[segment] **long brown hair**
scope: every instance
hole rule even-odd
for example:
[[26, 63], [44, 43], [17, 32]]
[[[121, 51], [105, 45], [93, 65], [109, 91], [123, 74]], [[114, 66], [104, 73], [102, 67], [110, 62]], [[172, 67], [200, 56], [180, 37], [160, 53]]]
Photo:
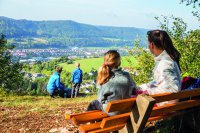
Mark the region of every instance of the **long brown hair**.
[[169, 55], [178, 65], [179, 69], [180, 69], [179, 61], [181, 56], [177, 49], [175, 48], [171, 39], [167, 33], [166, 31], [160, 30], [151, 30], [153, 31], [148, 31], [147, 33], [148, 37], [148, 41], [151, 42], [153, 42], [157, 48], [164, 50], [166, 50], [166, 51]]
[[120, 66], [121, 62], [120, 54], [115, 50], [110, 50], [104, 54], [104, 62], [100, 67], [98, 73], [97, 80], [97, 84], [101, 85], [106, 83], [111, 77], [112, 76], [111, 74], [111, 70], [114, 68], [118, 68]]

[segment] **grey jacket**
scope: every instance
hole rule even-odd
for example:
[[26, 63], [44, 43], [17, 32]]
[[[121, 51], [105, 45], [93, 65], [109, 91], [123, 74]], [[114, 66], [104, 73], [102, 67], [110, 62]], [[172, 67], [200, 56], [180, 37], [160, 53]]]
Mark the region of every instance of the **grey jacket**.
[[[98, 94], [98, 100], [103, 106], [103, 110], [104, 112], [107, 106], [107, 103], [111, 101], [123, 99], [128, 98], [130, 98], [133, 91], [136, 87], [136, 85], [132, 78], [131, 77], [128, 72], [123, 71], [119, 68], [120, 69], [116, 69], [112, 70], [112, 76], [109, 80], [109, 81], [102, 85], [96, 87], [99, 89]], [[112, 115], [119, 113], [116, 112]]]

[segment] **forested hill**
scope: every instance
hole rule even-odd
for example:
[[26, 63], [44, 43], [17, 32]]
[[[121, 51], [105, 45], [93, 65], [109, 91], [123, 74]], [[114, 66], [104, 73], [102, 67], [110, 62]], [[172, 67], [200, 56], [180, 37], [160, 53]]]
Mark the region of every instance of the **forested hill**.
[[145, 39], [147, 30], [145, 29], [130, 27], [120, 27], [102, 26], [98, 26], [86, 24], [79, 23], [72, 21], [68, 20], [46, 21], [41, 21], [21, 20], [17, 20], [5, 17], [0, 17], [0, 33], [4, 34], [8, 40], [9, 43], [17, 46], [17, 48], [47, 48], [53, 47], [64, 48], [73, 46], [84, 47], [97, 47], [124, 46], [128, 46], [133, 45], [133, 41], [139, 36], [143, 42], [140, 43], [145, 44]]

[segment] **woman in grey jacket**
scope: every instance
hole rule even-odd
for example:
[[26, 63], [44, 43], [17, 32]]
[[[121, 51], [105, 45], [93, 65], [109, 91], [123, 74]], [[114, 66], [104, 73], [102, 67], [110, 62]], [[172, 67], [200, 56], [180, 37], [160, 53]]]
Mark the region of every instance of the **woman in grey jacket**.
[[[100, 110], [105, 111], [106, 107], [108, 102], [121, 99], [130, 98], [134, 89], [136, 88], [136, 84], [135, 83], [131, 77], [128, 72], [122, 71], [119, 67], [121, 63], [121, 61], [120, 54], [115, 50], [110, 50], [104, 54], [104, 62], [100, 67], [98, 72], [97, 83], [98, 92], [98, 96], [97, 100], [92, 101], [89, 105], [87, 110]], [[115, 112], [111, 114], [109, 115], [112, 115], [117, 114], [121, 112]]]

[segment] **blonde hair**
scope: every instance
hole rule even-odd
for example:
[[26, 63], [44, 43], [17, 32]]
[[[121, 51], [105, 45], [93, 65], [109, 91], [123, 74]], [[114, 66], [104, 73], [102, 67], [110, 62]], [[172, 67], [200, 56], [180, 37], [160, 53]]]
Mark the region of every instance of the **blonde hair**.
[[80, 67], [80, 63], [78, 62], [76, 62], [75, 65], [76, 67]]
[[106, 83], [111, 77], [111, 71], [113, 68], [117, 68], [119, 67], [121, 63], [120, 54], [115, 50], [110, 50], [104, 54], [104, 62], [100, 67], [98, 73], [97, 80], [97, 84], [102, 85]]

